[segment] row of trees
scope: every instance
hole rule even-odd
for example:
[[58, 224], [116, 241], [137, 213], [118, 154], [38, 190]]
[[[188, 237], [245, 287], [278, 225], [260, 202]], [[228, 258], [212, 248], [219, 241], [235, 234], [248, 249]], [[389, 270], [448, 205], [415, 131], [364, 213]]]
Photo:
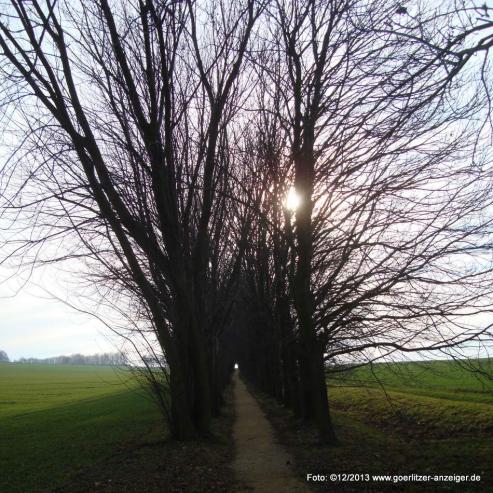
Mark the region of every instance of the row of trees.
[[[252, 228], [251, 242], [245, 256], [241, 347], [240, 365], [252, 380], [304, 417], [316, 419], [322, 439], [335, 440], [328, 410], [324, 365], [341, 363], [364, 364], [375, 359], [434, 350], [462, 354], [467, 343], [491, 342], [491, 198], [491, 155], [481, 153], [481, 128], [476, 124], [490, 87], [478, 86], [475, 76], [488, 68], [477, 59], [471, 71], [467, 65], [475, 51], [464, 47], [467, 29], [457, 31], [459, 11], [397, 10], [386, 1], [363, 5], [358, 2], [291, 2], [277, 4], [272, 39], [276, 49], [265, 52], [259, 84], [258, 114], [251, 152], [255, 149], [256, 198], [262, 215]], [[284, 203], [289, 185], [294, 184], [299, 203], [292, 211]], [[477, 29], [491, 28], [491, 21], [486, 19]], [[491, 45], [491, 30], [483, 43]]]
[[65, 365], [93, 365], [116, 366], [124, 366], [128, 363], [126, 357], [120, 353], [98, 353], [92, 355], [74, 354], [66, 356], [65, 355], [45, 358], [22, 357], [15, 361], [18, 363], [33, 364], [39, 364], [56, 365], [60, 364]]
[[404, 352], [452, 350], [492, 339], [489, 324], [480, 316], [491, 312], [491, 159], [487, 152], [489, 88], [488, 51], [493, 43], [488, 9], [456, 2], [398, 7], [392, 1], [321, 0], [212, 0], [111, 2], [104, 0], [10, 2], [3, 10], [0, 26], [2, 115], [15, 149], [2, 168], [3, 221], [11, 221], [4, 256], [27, 267], [41, 263], [78, 261], [78, 289], [95, 302], [111, 306], [121, 319], [118, 330], [141, 360], [178, 439], [208, 433], [211, 417], [219, 411], [221, 393], [235, 360], [253, 382], [275, 395], [299, 415], [316, 421], [322, 441], [334, 440], [325, 385], [325, 364], [342, 361], [357, 363]]

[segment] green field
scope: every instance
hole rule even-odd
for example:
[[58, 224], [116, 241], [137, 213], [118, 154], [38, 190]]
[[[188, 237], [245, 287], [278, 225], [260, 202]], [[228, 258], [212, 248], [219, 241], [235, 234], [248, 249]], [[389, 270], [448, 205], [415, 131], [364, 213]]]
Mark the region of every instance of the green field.
[[127, 447], [157, 433], [163, 434], [162, 421], [155, 406], [140, 391], [128, 372], [110, 367], [86, 366], [0, 364], [0, 371], [0, 492], [29, 492], [48, 491], [63, 484], [83, 468], [101, 462], [122, 447]]
[[[83, 491], [92, 478], [109, 476], [115, 483], [127, 468], [131, 477], [120, 478], [123, 485], [144, 469], [149, 477], [161, 471], [159, 464], [151, 462], [158, 450], [149, 446], [144, 451], [138, 445], [156, 443], [166, 435], [162, 419], [153, 403], [144, 396], [129, 372], [109, 367], [83, 366], [0, 364], [0, 492], [72, 491], [63, 486], [81, 484], [79, 491]], [[330, 447], [327, 452], [299, 443], [306, 456], [298, 459], [302, 473], [307, 471], [395, 473], [445, 473], [482, 474], [481, 492], [493, 486], [493, 381], [478, 378], [454, 363], [440, 361], [431, 363], [401, 363], [390, 365], [377, 365], [339, 374], [328, 380], [329, 398], [340, 443], [335, 455]], [[128, 463], [108, 469], [108, 461], [120, 452], [126, 458], [131, 450], [137, 450], [133, 473]], [[435, 485], [438, 491], [457, 490], [448, 485]], [[491, 362], [479, 361], [483, 369], [491, 370]], [[182, 463], [195, 468], [194, 460], [187, 457]], [[405, 491], [421, 491], [420, 485], [410, 485]], [[460, 491], [474, 491], [470, 485], [460, 485]]]
[[[437, 490], [486, 491], [493, 487], [493, 387], [493, 381], [487, 377], [466, 370], [463, 366], [452, 361], [437, 361], [433, 362], [415, 362], [373, 365], [338, 374], [328, 379], [329, 398], [342, 445], [339, 451], [340, 461], [332, 467], [354, 467], [358, 464], [370, 471], [384, 474], [389, 470], [400, 474], [415, 473], [480, 474], [483, 478], [479, 490], [471, 484], [451, 485], [433, 485]], [[476, 360], [475, 366], [491, 374], [493, 369], [492, 361]], [[420, 485], [407, 485], [404, 491], [420, 491]]]
[[463, 362], [447, 361], [393, 363], [361, 367], [342, 374], [337, 378], [333, 378], [332, 382], [336, 384], [351, 385], [358, 387], [373, 387], [377, 388], [383, 386], [387, 389], [401, 391], [410, 394], [471, 402], [493, 403], [493, 360], [481, 359], [483, 360], [475, 360], [466, 366]]
[[493, 362], [486, 360], [477, 360], [474, 365], [484, 373], [472, 373], [456, 362], [451, 361], [415, 362], [373, 365], [373, 367], [362, 367], [329, 379], [329, 394], [334, 407], [378, 424], [385, 423], [387, 427], [415, 434], [439, 437], [446, 436], [451, 432], [468, 435], [493, 433], [493, 381], [484, 376], [493, 370]]

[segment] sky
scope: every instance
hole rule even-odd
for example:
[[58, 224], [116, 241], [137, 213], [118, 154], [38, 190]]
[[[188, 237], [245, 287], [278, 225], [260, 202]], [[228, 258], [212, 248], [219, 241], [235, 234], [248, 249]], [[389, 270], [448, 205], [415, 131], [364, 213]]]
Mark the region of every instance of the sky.
[[[117, 351], [116, 343], [111, 341], [109, 330], [102, 323], [92, 316], [81, 313], [49, 295], [46, 290], [55, 291], [59, 294], [69, 291], [64, 286], [56, 267], [48, 266], [43, 268], [43, 272], [37, 271], [33, 274], [31, 281], [24, 285], [21, 277], [1, 263], [7, 255], [4, 242], [7, 236], [13, 241], [11, 223], [0, 215], [0, 350], [5, 350], [11, 360], [27, 357], [41, 358], [78, 353], [91, 354]], [[7, 161], [11, 151], [9, 145], [10, 134], [0, 121], [0, 170]]]
[[[6, 278], [10, 275], [5, 268], [0, 267], [0, 350], [5, 350], [11, 359], [17, 359], [21, 357], [45, 357], [77, 353], [90, 354], [116, 350], [116, 344], [110, 340], [108, 330], [104, 325], [92, 316], [78, 312], [60, 301], [49, 297], [47, 293], [34, 282], [28, 284], [19, 290], [15, 283], [1, 283]], [[55, 269], [47, 268], [40, 286], [50, 287], [58, 283]], [[0, 145], [0, 165], [5, 159], [8, 153], [3, 153]], [[297, 200], [295, 196], [288, 197], [291, 203], [290, 208], [295, 206]]]
[[[18, 288], [13, 282], [4, 282], [9, 272], [5, 268], [0, 270], [0, 350], [6, 351], [11, 360], [23, 357], [35, 357], [40, 358], [77, 353], [88, 354], [116, 351], [116, 346], [111, 340], [106, 327], [94, 317], [81, 313], [58, 300], [51, 298], [43, 288], [33, 282], [28, 283], [17, 292]], [[53, 285], [59, 281], [54, 270], [47, 269], [43, 274], [43, 285]]]

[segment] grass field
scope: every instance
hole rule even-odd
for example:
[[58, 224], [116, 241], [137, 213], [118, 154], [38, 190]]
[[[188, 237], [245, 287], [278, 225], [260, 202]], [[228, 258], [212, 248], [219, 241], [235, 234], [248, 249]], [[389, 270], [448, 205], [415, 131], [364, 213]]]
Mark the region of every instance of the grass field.
[[[375, 365], [371, 368], [363, 367], [338, 376], [329, 380], [329, 396], [334, 407], [366, 420], [406, 434], [440, 437], [449, 436], [451, 432], [463, 435], [476, 435], [493, 434], [493, 381], [466, 370], [464, 367], [452, 361], [436, 361], [434, 362], [413, 362]], [[486, 372], [493, 370], [492, 361], [480, 360], [475, 364]]]
[[493, 375], [493, 360], [474, 360], [471, 366], [480, 371], [472, 372], [465, 368], [464, 363], [451, 361], [412, 362], [385, 364], [376, 364], [371, 367], [367, 366], [341, 374], [339, 378], [331, 379], [334, 384], [352, 385], [358, 387], [373, 387], [377, 388], [383, 385], [387, 389], [398, 391], [403, 391], [408, 394], [421, 395], [457, 401], [493, 403], [493, 381], [482, 374]]
[[[209, 476], [216, 463], [220, 465], [219, 478], [227, 462], [227, 447], [213, 456], [209, 445], [195, 444], [187, 451], [171, 446], [161, 457], [154, 445], [166, 436], [162, 420], [153, 404], [143, 396], [128, 372], [108, 367], [0, 364], [0, 492], [6, 492], [83, 491], [103, 478], [123, 486], [110, 491], [124, 491], [129, 482], [154, 477], [157, 489], [171, 477], [162, 478], [163, 473], [174, 475], [174, 465], [167, 473], [162, 466], [178, 456], [178, 469], [189, 471], [183, 477], [193, 476], [197, 468], [204, 464], [201, 478]], [[362, 368], [330, 379], [328, 385], [334, 420], [340, 441], [336, 451], [313, 445], [295, 431], [298, 424], [281, 419], [296, 443], [298, 470], [301, 475], [307, 472], [352, 472], [384, 474], [480, 474], [483, 478], [478, 490], [471, 485], [434, 485], [434, 491], [493, 491], [493, 381], [481, 380], [454, 363], [440, 361], [431, 363], [403, 363]], [[422, 484], [404, 486], [404, 491], [421, 491]], [[201, 459], [195, 460], [199, 447], [203, 448]], [[491, 371], [491, 362], [479, 362]], [[393, 490], [389, 484], [380, 491]], [[140, 447], [144, 442], [152, 446]]]
[[[453, 361], [415, 362], [374, 365], [372, 369], [366, 366], [328, 380], [329, 397], [343, 444], [340, 453], [348, 465], [357, 461], [367, 468], [385, 474], [387, 470], [399, 473], [444, 473], [481, 474], [483, 479], [479, 490], [472, 485], [435, 485], [437, 490], [486, 491], [493, 486], [493, 388], [493, 382], [487, 378], [480, 378]], [[475, 364], [487, 372], [493, 372], [492, 361], [480, 360]], [[407, 490], [414, 491], [412, 486], [408, 485]]]
[[0, 483], [0, 492], [28, 492], [49, 491], [62, 484], [83, 468], [104, 460], [113, 454], [121, 447], [127, 447], [152, 435], [163, 434], [159, 427], [161, 419], [154, 405], [140, 393], [127, 372], [110, 367], [86, 366], [0, 364]]

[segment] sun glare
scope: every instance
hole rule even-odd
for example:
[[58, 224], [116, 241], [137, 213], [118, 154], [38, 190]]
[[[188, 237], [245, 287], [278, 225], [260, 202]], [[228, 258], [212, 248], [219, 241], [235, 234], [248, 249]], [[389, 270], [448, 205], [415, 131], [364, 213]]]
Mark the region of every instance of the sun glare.
[[296, 191], [294, 187], [291, 187], [288, 192], [285, 202], [285, 206], [288, 210], [293, 211], [293, 212], [297, 210], [300, 205], [301, 201], [301, 199], [299, 195]]

